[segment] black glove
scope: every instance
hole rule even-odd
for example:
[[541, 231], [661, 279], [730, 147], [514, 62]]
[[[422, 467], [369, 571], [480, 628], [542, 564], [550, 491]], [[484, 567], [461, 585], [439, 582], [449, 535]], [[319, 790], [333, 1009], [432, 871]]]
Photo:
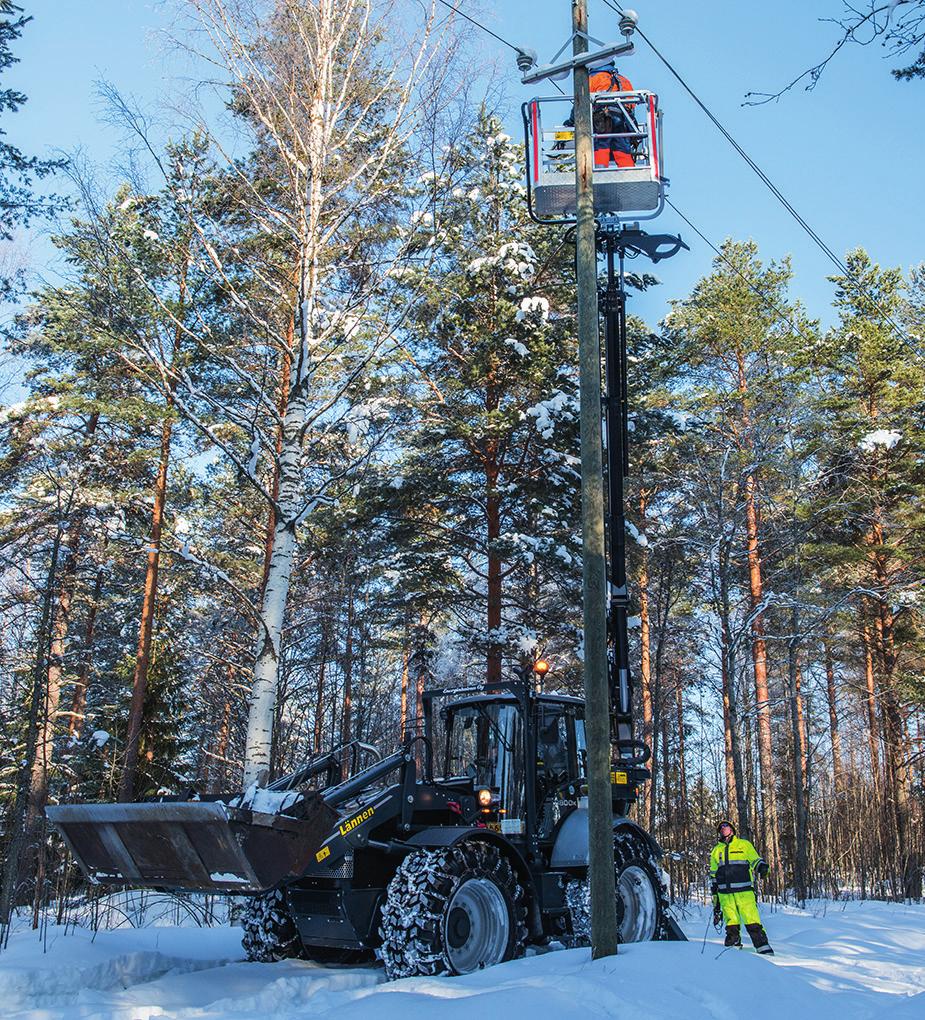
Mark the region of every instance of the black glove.
[[723, 917], [722, 911], [718, 897], [714, 897], [713, 916], [713, 927], [720, 927]]
[[755, 873], [759, 879], [765, 879], [769, 873], [769, 865], [763, 860], [756, 865]]

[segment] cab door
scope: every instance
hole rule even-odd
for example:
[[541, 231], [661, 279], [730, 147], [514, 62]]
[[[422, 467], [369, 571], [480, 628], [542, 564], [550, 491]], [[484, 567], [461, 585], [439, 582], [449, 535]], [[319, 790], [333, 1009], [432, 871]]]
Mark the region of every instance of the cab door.
[[536, 752], [537, 833], [541, 841], [551, 840], [554, 831], [563, 817], [578, 805], [583, 768], [580, 760], [575, 721], [579, 721], [583, 737], [583, 722], [576, 720], [574, 707], [570, 705], [551, 705], [542, 703], [538, 706]]

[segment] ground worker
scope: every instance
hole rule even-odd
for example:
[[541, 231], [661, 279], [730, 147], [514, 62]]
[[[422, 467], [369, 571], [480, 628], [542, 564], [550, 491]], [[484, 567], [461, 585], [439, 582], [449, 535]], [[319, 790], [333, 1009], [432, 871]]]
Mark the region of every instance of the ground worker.
[[719, 841], [712, 851], [710, 861], [711, 889], [714, 907], [713, 922], [717, 926], [725, 920], [725, 946], [741, 948], [741, 922], [745, 925], [757, 953], [774, 955], [760, 918], [754, 888], [754, 876], [762, 878], [768, 874], [768, 866], [748, 840], [737, 837], [734, 825], [724, 818], [718, 825]]
[[[637, 131], [637, 126], [633, 120], [633, 104], [623, 100], [622, 107], [616, 103], [611, 106], [593, 105], [594, 161], [597, 168], [607, 168], [612, 160], [619, 168], [633, 168], [635, 163], [633, 140], [628, 138], [600, 137], [599, 136]], [[590, 69], [589, 85], [591, 93], [602, 92], [632, 92], [633, 88], [629, 79], [619, 73], [612, 62], [602, 67]]]

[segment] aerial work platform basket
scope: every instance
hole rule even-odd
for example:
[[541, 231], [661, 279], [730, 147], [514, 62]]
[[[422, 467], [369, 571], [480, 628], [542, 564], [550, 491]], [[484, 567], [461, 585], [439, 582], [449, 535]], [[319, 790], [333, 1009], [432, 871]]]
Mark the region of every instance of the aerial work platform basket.
[[[613, 117], [609, 111], [618, 111], [617, 120], [623, 120], [620, 131], [594, 131], [595, 161], [593, 184], [595, 213], [600, 216], [641, 219], [653, 218], [661, 212], [665, 198], [661, 120], [657, 94], [644, 90], [600, 93], [592, 94], [592, 122], [597, 126]], [[523, 105], [527, 160], [528, 203], [532, 217], [545, 222], [570, 222], [576, 217], [575, 147], [571, 97], [534, 98]], [[601, 165], [610, 149], [626, 150], [628, 166]]]

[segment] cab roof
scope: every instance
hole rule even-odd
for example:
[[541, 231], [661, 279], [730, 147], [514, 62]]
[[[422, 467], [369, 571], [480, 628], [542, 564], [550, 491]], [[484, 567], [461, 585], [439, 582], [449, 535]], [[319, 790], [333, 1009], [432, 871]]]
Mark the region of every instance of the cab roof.
[[[499, 702], [516, 704], [519, 699], [511, 692], [473, 694], [450, 702], [446, 705], [446, 709], [453, 709], [474, 704], [483, 704], [487, 702]], [[583, 699], [565, 694], [544, 693], [532, 696], [534, 700], [544, 704], [552, 704], [573, 705], [583, 707], [585, 703]]]

